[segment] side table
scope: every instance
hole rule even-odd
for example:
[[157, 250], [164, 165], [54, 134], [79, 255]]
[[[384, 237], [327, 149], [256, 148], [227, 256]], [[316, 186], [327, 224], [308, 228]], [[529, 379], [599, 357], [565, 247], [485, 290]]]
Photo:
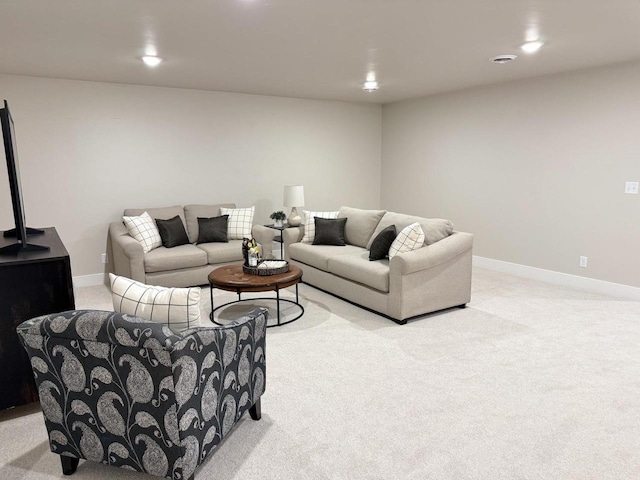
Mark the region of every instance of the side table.
[[283, 252], [283, 244], [284, 242], [282, 233], [284, 229], [291, 228], [295, 228], [288, 225], [289, 224], [285, 224], [282, 226], [277, 226], [273, 224], [264, 225], [264, 226], [275, 230], [277, 230], [280, 232], [280, 235], [275, 236], [273, 240], [274, 241], [278, 243], [280, 243], [280, 259], [284, 259]]

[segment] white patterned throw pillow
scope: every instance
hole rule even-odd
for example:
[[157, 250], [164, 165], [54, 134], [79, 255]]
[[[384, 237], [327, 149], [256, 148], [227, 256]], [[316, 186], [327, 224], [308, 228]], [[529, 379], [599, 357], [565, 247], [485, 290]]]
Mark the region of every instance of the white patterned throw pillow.
[[157, 286], [149, 286], [122, 276], [117, 276], [110, 273], [110, 278], [113, 307], [116, 312], [133, 315], [165, 325], [175, 332], [180, 332], [187, 329], [201, 326], [200, 307], [199, 308], [201, 287], [183, 288], [169, 288]]
[[420, 223], [416, 222], [402, 229], [393, 242], [389, 250], [388, 256], [391, 258], [399, 253], [411, 251], [420, 248], [424, 245], [425, 235], [420, 225]]
[[129, 217], [125, 216], [122, 218], [128, 230], [129, 234], [141, 244], [143, 248], [143, 252], [147, 253], [156, 248], [161, 246], [162, 242], [159, 231], [155, 222], [151, 216], [145, 211], [142, 215]]
[[255, 206], [248, 208], [239, 208], [233, 209], [221, 207], [220, 212], [221, 215], [229, 215], [228, 222], [228, 239], [231, 240], [235, 239], [240, 240], [244, 238], [252, 238], [252, 233], [253, 219], [255, 210]]
[[331, 212], [322, 212], [308, 211], [304, 210], [304, 235], [302, 241], [304, 243], [313, 243], [315, 236], [315, 217], [326, 219], [337, 219], [339, 211]]

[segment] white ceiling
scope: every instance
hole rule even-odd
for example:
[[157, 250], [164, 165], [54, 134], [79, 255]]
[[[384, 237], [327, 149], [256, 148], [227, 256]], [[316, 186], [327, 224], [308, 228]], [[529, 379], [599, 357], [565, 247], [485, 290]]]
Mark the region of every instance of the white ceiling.
[[[201, 0], [1, 0], [0, 5], [0, 73], [296, 97], [384, 103], [456, 89], [640, 59], [640, 0]], [[530, 31], [536, 32], [548, 43], [535, 55], [522, 55], [518, 48]], [[167, 60], [155, 69], [150, 69], [137, 59], [151, 45]], [[375, 71], [382, 88], [374, 94], [361, 91], [361, 85], [369, 71]], [[520, 58], [508, 65], [494, 65], [488, 61], [491, 56], [515, 52]]]

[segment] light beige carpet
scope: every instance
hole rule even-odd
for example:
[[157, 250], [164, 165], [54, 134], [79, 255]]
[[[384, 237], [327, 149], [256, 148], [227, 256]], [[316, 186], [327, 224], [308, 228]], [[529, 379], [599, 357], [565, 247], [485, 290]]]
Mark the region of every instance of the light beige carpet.
[[[467, 309], [434, 314], [401, 326], [304, 285], [299, 288], [307, 313], [297, 322], [267, 331], [267, 381], [262, 420], [256, 423], [247, 416], [195, 474], [200, 479], [511, 479], [640, 479], [640, 304], [475, 269], [472, 301]], [[58, 457], [49, 452], [41, 413], [23, 409], [0, 414], [0, 479], [45, 479], [62, 477]], [[153, 477], [82, 461], [73, 479], [148, 479]], [[105, 287], [78, 288], [78, 308], [110, 308], [110, 299]], [[208, 310], [208, 294], [205, 290], [204, 310]]]

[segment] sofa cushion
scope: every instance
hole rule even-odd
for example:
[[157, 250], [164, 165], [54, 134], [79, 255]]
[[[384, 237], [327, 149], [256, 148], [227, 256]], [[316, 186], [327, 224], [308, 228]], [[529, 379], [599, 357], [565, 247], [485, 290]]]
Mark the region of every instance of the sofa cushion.
[[385, 210], [366, 210], [355, 208], [342, 206], [339, 211], [338, 218], [349, 218], [345, 230], [345, 237], [346, 243], [366, 248], [378, 224], [386, 212]]
[[386, 212], [377, 227], [372, 237], [367, 246], [369, 250], [373, 240], [382, 230], [390, 225], [395, 225], [397, 230], [400, 231], [407, 226], [415, 222], [419, 223], [425, 235], [425, 244], [430, 245], [442, 239], [447, 237], [453, 233], [453, 224], [450, 220], [436, 218], [430, 219], [391, 212]]
[[176, 216], [168, 220], [159, 219], [155, 220], [158, 230], [162, 240], [162, 245], [168, 248], [172, 248], [181, 245], [188, 244], [189, 240], [183, 222], [177, 214]]
[[201, 243], [218, 242], [227, 243], [229, 242], [228, 235], [228, 215], [222, 215], [217, 217], [206, 218], [198, 217], [198, 236], [197, 243]]
[[347, 218], [335, 219], [324, 219], [319, 217], [315, 217], [315, 235], [313, 243], [315, 245], [328, 245], [345, 246], [345, 225], [348, 219]]
[[369, 260], [372, 261], [382, 260], [388, 256], [389, 250], [397, 235], [395, 225], [391, 225], [384, 229], [373, 239], [370, 250], [369, 256]]
[[205, 218], [217, 217], [221, 214], [220, 211], [221, 208], [234, 208], [237, 206], [232, 203], [225, 203], [223, 204], [203, 205], [193, 204], [184, 206], [184, 213], [186, 220], [186, 226], [189, 237], [191, 243], [196, 243], [199, 235], [198, 224], [198, 217]]
[[136, 216], [141, 215], [145, 210], [154, 219], [164, 219], [162, 220], [170, 219], [177, 215], [179, 216], [185, 225], [186, 225], [183, 206], [178, 205], [174, 206], [157, 208], [137, 209], [126, 209], [124, 212], [124, 216]]
[[389, 292], [389, 260], [382, 260], [374, 262], [369, 261], [369, 252], [364, 249], [360, 248], [356, 251], [352, 251], [346, 254], [331, 257], [328, 261], [328, 271], [333, 274], [347, 279], [370, 287], [383, 292]]
[[314, 267], [324, 271], [328, 271], [328, 265], [329, 259], [340, 255], [355, 252], [361, 252], [363, 248], [350, 245], [343, 246], [321, 245], [315, 245], [304, 243], [294, 243], [289, 246], [288, 253], [292, 259]]
[[418, 249], [424, 246], [425, 235], [420, 225], [420, 223], [416, 222], [402, 229], [393, 242], [389, 249], [388, 256], [392, 258], [399, 253], [403, 253]]
[[162, 240], [156, 224], [153, 218], [145, 211], [139, 216], [123, 216], [123, 221], [128, 231], [129, 235], [139, 242], [141, 245], [144, 253], [147, 253], [156, 248], [160, 247], [162, 244]]
[[315, 217], [326, 219], [333, 219], [337, 218], [339, 211], [325, 212], [309, 211], [303, 210], [304, 214], [304, 221], [303, 225], [304, 229], [304, 235], [301, 241], [304, 243], [313, 243], [315, 236]]
[[197, 244], [197, 247], [206, 253], [208, 264], [214, 264], [238, 261], [243, 261], [242, 246], [242, 240], [229, 240], [229, 243], [205, 243]]
[[177, 288], [146, 285], [128, 278], [110, 273], [110, 279], [113, 307], [115, 312], [133, 315], [165, 325], [175, 332], [179, 332], [201, 326], [200, 304], [201, 287]]
[[255, 206], [245, 208], [237, 208], [231, 209], [222, 207], [220, 210], [220, 215], [229, 215], [228, 224], [228, 237], [231, 241], [233, 239], [240, 240], [247, 238], [251, 238], [252, 232], [253, 220], [255, 212]]
[[196, 246], [189, 244], [185, 244], [169, 249], [165, 247], [159, 247], [146, 254], [144, 258], [144, 266], [147, 273], [167, 271], [207, 265], [207, 254]]

